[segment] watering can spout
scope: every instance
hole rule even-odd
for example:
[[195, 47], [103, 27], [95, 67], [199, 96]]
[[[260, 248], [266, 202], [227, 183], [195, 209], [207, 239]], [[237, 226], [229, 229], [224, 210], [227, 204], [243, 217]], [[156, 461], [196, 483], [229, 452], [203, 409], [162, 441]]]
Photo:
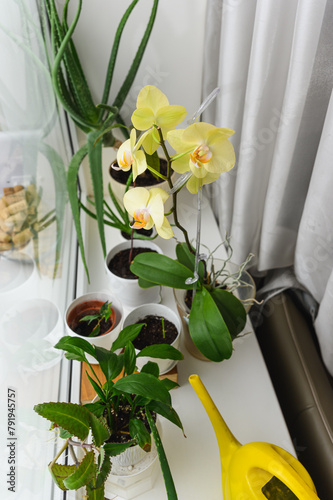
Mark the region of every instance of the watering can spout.
[[238, 498], [245, 500], [264, 500], [268, 498], [276, 498], [289, 500], [319, 500], [313, 483], [308, 473], [298, 460], [283, 449], [271, 444], [258, 442], [241, 445], [231, 432], [222, 417], [198, 375], [191, 375], [188, 379], [203, 405], [213, 426], [216, 436], [220, 453], [221, 465], [223, 500], [234, 500]]
[[229, 429], [212, 399], [198, 375], [190, 375], [189, 380], [192, 386], [204, 407], [213, 427], [218, 444], [221, 462], [222, 484], [224, 482], [231, 458], [236, 450], [241, 447], [241, 445]]

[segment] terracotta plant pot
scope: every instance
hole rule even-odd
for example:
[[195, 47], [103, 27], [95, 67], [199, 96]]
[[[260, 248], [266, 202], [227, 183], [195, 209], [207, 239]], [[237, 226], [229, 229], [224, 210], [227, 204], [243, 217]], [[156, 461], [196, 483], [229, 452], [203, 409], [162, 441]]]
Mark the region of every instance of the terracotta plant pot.
[[[145, 323], [145, 318], [152, 315], [160, 318], [162, 317], [173, 324], [177, 331], [177, 335], [174, 341], [170, 345], [178, 349], [180, 344], [181, 334], [181, 324], [179, 318], [176, 313], [166, 306], [161, 304], [156, 304], [153, 303], [140, 306], [134, 309], [127, 316], [124, 321], [124, 327], [132, 324], [141, 323]], [[167, 359], [159, 359], [142, 356], [142, 357], [137, 358], [137, 366], [139, 370], [149, 361], [155, 362], [158, 364], [161, 375], [168, 372], [176, 365], [178, 361]], [[134, 346], [136, 347], [134, 341]]]
[[[74, 300], [68, 307], [65, 314], [65, 321], [67, 334], [71, 336], [77, 336], [83, 338], [92, 344], [106, 349], [110, 349], [112, 344], [117, 337], [121, 329], [123, 316], [123, 311], [122, 306], [118, 299], [106, 292], [93, 292], [81, 296]], [[80, 323], [80, 319], [87, 315], [96, 314], [100, 309], [102, 304], [107, 301], [110, 302], [112, 311], [110, 318], [111, 322], [109, 328], [101, 334], [95, 337], [80, 335], [80, 328], [77, 333], [77, 328]], [[95, 359], [87, 355], [88, 362], [95, 364], [97, 363]]]
[[[107, 275], [109, 279], [110, 287], [113, 292], [125, 306], [134, 307], [147, 303], [157, 303], [161, 301], [160, 292], [160, 287], [155, 287], [144, 289], [139, 286], [137, 278], [132, 276], [132, 279], [123, 277], [117, 274], [120, 274], [120, 270], [111, 270], [112, 261], [117, 254], [123, 251], [129, 251], [131, 245], [131, 241], [125, 241], [117, 245], [108, 253], [105, 262], [105, 267]], [[133, 249], [142, 248], [162, 254], [162, 250], [154, 243], [148, 240], [133, 240]]]

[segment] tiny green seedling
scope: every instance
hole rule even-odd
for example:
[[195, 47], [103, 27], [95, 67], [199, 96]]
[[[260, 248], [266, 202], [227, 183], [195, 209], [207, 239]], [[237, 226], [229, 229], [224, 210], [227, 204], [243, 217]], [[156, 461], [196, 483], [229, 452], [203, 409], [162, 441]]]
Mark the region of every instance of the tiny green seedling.
[[80, 319], [80, 321], [84, 321], [88, 323], [89, 326], [93, 321], [97, 320], [97, 324], [96, 325], [91, 332], [90, 331], [89, 337], [95, 337], [99, 335], [100, 333], [101, 327], [101, 323], [104, 319], [105, 324], [107, 322], [111, 315], [112, 309], [111, 310], [111, 305], [112, 304], [107, 301], [105, 302], [104, 302], [100, 309], [99, 313], [98, 313], [91, 315], [87, 315]]
[[163, 339], [165, 339], [165, 329], [164, 318], [162, 317], [161, 316], [162, 330]]

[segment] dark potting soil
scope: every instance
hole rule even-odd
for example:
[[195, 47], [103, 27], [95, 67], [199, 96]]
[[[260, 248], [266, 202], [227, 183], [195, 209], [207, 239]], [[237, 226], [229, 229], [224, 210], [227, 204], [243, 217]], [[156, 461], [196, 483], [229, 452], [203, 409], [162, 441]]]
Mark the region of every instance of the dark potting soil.
[[158, 344], [172, 344], [176, 338], [178, 333], [176, 327], [173, 323], [168, 320], [164, 318], [164, 323], [165, 337], [163, 337], [162, 317], [154, 315], [148, 315], [138, 321], [137, 323], [143, 323], [145, 324], [142, 328], [139, 334], [133, 342], [134, 347], [140, 350], [147, 346]]
[[[107, 442], [120, 443], [125, 443], [131, 439], [129, 432], [129, 420], [131, 413], [131, 407], [128, 403], [127, 405], [120, 405], [117, 410], [117, 414], [115, 423], [116, 431], [117, 432], [113, 432]], [[151, 430], [144, 411], [142, 407], [139, 406], [136, 413], [138, 417], [144, 424], [148, 432], [151, 433]], [[156, 412], [151, 412], [153, 418], [156, 423]], [[107, 414], [106, 410], [104, 415], [107, 419]], [[113, 410], [110, 411], [114, 414]]]
[[[163, 179], [155, 177], [150, 171], [147, 169], [135, 179], [135, 187], [146, 186], [150, 186], [158, 184], [164, 181]], [[114, 170], [111, 165], [109, 172], [112, 178], [122, 184], [126, 184], [131, 171], [125, 172], [121, 170]], [[160, 159], [160, 173], [166, 176], [167, 174], [167, 163], [165, 159]], [[134, 185], [133, 181], [130, 186]]]
[[130, 249], [123, 250], [117, 253], [110, 261], [108, 265], [108, 269], [114, 274], [120, 277], [127, 279], [137, 279], [136, 275], [130, 271], [130, 266], [132, 262], [136, 256], [142, 253], [157, 253], [156, 251], [148, 248], [140, 247], [133, 247], [132, 252], [131, 261], [129, 261], [130, 253]]
[[[79, 335], [85, 337], [89, 337], [91, 333], [97, 324], [98, 320], [93, 320], [89, 325], [87, 321], [80, 321], [84, 316], [96, 314], [95, 308], [90, 310], [85, 310], [82, 314], [78, 315], [70, 326], [73, 331]], [[111, 318], [106, 321], [103, 319], [100, 324], [100, 331], [98, 336], [100, 336], [107, 332], [111, 328], [112, 324]]]

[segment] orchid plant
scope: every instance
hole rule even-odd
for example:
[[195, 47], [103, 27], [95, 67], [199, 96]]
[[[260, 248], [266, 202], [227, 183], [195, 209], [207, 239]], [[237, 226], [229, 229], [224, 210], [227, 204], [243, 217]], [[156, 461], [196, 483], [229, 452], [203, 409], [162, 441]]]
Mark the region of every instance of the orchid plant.
[[[235, 164], [235, 153], [229, 138], [234, 133], [231, 129], [220, 128], [208, 123], [196, 121], [203, 109], [203, 105], [198, 111], [187, 128], [176, 128], [183, 120], [186, 115], [185, 107], [178, 105], [170, 105], [166, 96], [156, 87], [149, 85], [140, 90], [137, 100], [137, 106], [132, 116], [133, 129], [129, 140], [125, 141], [118, 153], [118, 167], [128, 170], [132, 167], [134, 179], [148, 168], [155, 175], [168, 181], [169, 192], [159, 188], [146, 189], [141, 187], [135, 187], [125, 193], [123, 200], [124, 206], [133, 219], [132, 228], [148, 229], [154, 226], [159, 236], [166, 239], [172, 238], [174, 233], [168, 217], [173, 216], [173, 224], [182, 232], [185, 241], [176, 246], [176, 261], [162, 254], [142, 254], [136, 257], [131, 265], [132, 272], [138, 276], [140, 286], [144, 288], [160, 285], [187, 290], [193, 290], [193, 298], [189, 321], [190, 334], [198, 349], [209, 359], [217, 362], [230, 357], [232, 353], [232, 340], [244, 329], [246, 321], [246, 313], [243, 305], [232, 291], [219, 286], [218, 276], [222, 273], [213, 267], [213, 273], [207, 270], [207, 262], [200, 254], [200, 205], [202, 186], [214, 182], [222, 174], [232, 169]], [[192, 245], [186, 229], [179, 220], [177, 210], [177, 196], [185, 186], [191, 194], [198, 196], [198, 220], [196, 250]], [[152, 167], [147, 159], [156, 152], [158, 148], [162, 149], [167, 162], [167, 173], [164, 177], [158, 170]], [[171, 195], [173, 204], [170, 213], [165, 213], [164, 203]], [[180, 178], [173, 184], [171, 176], [173, 171], [180, 173]], [[170, 155], [167, 143], [175, 150], [175, 154]], [[136, 130], [142, 132], [137, 140]], [[237, 285], [242, 285], [240, 278]]]

